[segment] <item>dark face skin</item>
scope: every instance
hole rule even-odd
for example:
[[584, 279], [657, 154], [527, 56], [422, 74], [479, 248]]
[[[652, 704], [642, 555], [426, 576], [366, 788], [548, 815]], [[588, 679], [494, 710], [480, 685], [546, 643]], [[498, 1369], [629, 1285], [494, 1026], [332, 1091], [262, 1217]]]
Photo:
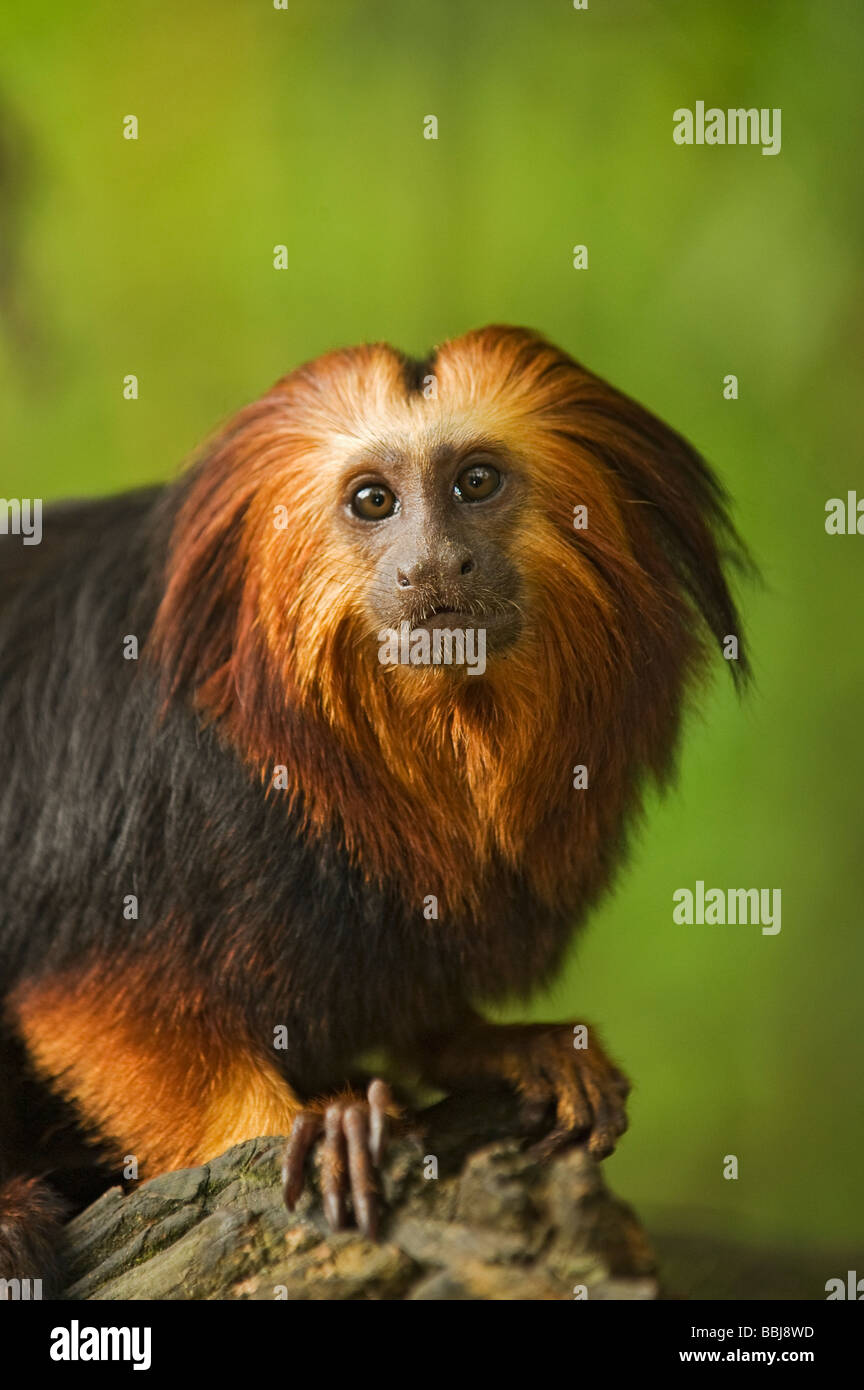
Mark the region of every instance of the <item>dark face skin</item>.
[[376, 626], [397, 629], [405, 620], [414, 628], [486, 629], [487, 650], [500, 652], [516, 640], [521, 626], [519, 575], [506, 547], [524, 500], [524, 483], [514, 463], [499, 450], [481, 446], [459, 449], [442, 445], [421, 457], [401, 452], [353, 458], [344, 475], [340, 511], [358, 552], [375, 567], [368, 595], [369, 610]]

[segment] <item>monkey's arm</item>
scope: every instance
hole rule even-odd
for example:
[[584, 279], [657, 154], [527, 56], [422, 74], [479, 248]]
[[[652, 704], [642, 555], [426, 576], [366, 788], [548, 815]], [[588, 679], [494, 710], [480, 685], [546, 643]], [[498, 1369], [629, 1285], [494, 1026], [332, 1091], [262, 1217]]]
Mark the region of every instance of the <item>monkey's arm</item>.
[[495, 1025], [472, 1013], [458, 1031], [424, 1037], [417, 1050], [416, 1059], [425, 1078], [446, 1088], [496, 1078], [511, 1084], [523, 1100], [526, 1120], [537, 1124], [554, 1106], [555, 1124], [538, 1148], [549, 1150], [587, 1133], [589, 1151], [596, 1159], [608, 1156], [627, 1127], [625, 1108], [630, 1082], [604, 1052], [592, 1027], [570, 1023]]

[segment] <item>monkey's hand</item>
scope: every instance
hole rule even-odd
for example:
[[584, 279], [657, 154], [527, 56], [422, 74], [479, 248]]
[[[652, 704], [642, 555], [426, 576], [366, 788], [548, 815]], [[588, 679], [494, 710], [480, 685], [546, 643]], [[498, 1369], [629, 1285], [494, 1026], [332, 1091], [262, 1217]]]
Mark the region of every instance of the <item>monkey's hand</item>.
[[625, 1103], [630, 1088], [627, 1079], [605, 1054], [592, 1030], [584, 1025], [558, 1024], [495, 1025], [476, 1019], [456, 1035], [431, 1039], [423, 1049], [421, 1064], [426, 1078], [448, 1088], [493, 1077], [511, 1084], [522, 1099], [524, 1120], [533, 1128], [541, 1124], [547, 1112], [555, 1118], [548, 1133], [534, 1149], [543, 1156], [574, 1140], [588, 1136], [588, 1151], [597, 1159], [610, 1155], [627, 1126]]
[[347, 1200], [350, 1196], [356, 1225], [371, 1241], [377, 1238], [378, 1210], [378, 1191], [375, 1172], [384, 1154], [388, 1118], [399, 1114], [389, 1088], [381, 1079], [375, 1079], [369, 1085], [366, 1097], [349, 1090], [336, 1097], [314, 1103], [297, 1113], [283, 1154], [282, 1169], [284, 1199], [289, 1210], [293, 1210], [303, 1190], [305, 1160], [311, 1148], [321, 1138], [318, 1160], [320, 1189], [326, 1218], [333, 1231], [343, 1229], [347, 1223]]

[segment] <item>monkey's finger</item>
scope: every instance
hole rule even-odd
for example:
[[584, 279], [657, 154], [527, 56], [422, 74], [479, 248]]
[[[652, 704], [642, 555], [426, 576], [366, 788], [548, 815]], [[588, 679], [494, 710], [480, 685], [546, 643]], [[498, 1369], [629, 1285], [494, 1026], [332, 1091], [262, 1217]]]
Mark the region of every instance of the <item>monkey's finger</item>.
[[593, 1123], [588, 1144], [588, 1148], [593, 1157], [600, 1159], [607, 1157], [614, 1151], [617, 1139], [621, 1132], [620, 1121], [622, 1117], [622, 1109], [616, 1102], [616, 1090], [609, 1095], [591, 1075], [582, 1076], [583, 1086], [593, 1109]]
[[606, 1122], [616, 1142], [626, 1132], [629, 1123], [626, 1111], [621, 1103], [614, 1099], [607, 1097], [606, 1105], [607, 1113]]
[[555, 1099], [555, 1088], [542, 1070], [520, 1074], [515, 1082], [519, 1100], [519, 1119], [522, 1126], [528, 1133], [548, 1127]]
[[532, 1145], [528, 1150], [529, 1155], [537, 1160], [544, 1161], [560, 1150], [574, 1144], [578, 1133], [568, 1126], [556, 1126], [540, 1140]]
[[346, 1174], [345, 1141], [342, 1124], [343, 1118], [342, 1107], [335, 1103], [326, 1110], [324, 1120], [324, 1138], [320, 1151], [320, 1171], [319, 1180], [325, 1216], [332, 1230], [337, 1231], [343, 1229], [345, 1222], [345, 1196]]
[[369, 1121], [365, 1107], [353, 1104], [344, 1112], [343, 1127], [347, 1142], [348, 1167], [350, 1178], [350, 1185], [356, 1223], [362, 1233], [374, 1241], [377, 1235], [377, 1207], [376, 1192], [370, 1153]]
[[616, 1138], [621, 1136], [628, 1128], [628, 1120], [626, 1106], [627, 1099], [631, 1089], [629, 1080], [617, 1068], [612, 1067], [609, 1076], [602, 1081], [602, 1091], [609, 1113], [609, 1120]]
[[610, 1111], [604, 1104], [600, 1108], [595, 1119], [595, 1124], [588, 1139], [588, 1150], [591, 1155], [598, 1160], [608, 1157], [614, 1150], [616, 1146], [617, 1135]]
[[568, 1069], [565, 1077], [560, 1077], [556, 1089], [556, 1128], [568, 1132], [572, 1135], [590, 1130], [593, 1122], [591, 1100], [579, 1071]]
[[299, 1113], [294, 1119], [289, 1137], [283, 1152], [282, 1165], [282, 1177], [284, 1201], [289, 1210], [293, 1210], [303, 1190], [305, 1160], [308, 1153], [321, 1131], [322, 1124], [320, 1115], [307, 1111]]
[[519, 1087], [520, 1099], [520, 1119], [528, 1133], [545, 1130], [543, 1137], [529, 1147], [528, 1152], [538, 1160], [544, 1160], [573, 1140], [572, 1125], [568, 1122], [555, 1124], [550, 1130], [549, 1126], [556, 1109], [556, 1099], [554, 1091], [548, 1083], [535, 1077], [531, 1082], [522, 1082]]
[[627, 1130], [629, 1122], [625, 1102], [625, 1098], [621, 1096], [620, 1092], [616, 1092], [615, 1098], [610, 1104], [613, 1125], [617, 1136], [619, 1137]]
[[369, 1149], [373, 1163], [377, 1166], [382, 1160], [386, 1144], [388, 1131], [388, 1111], [395, 1108], [395, 1102], [391, 1091], [385, 1082], [375, 1078], [369, 1085], [367, 1093], [370, 1120], [369, 1127]]

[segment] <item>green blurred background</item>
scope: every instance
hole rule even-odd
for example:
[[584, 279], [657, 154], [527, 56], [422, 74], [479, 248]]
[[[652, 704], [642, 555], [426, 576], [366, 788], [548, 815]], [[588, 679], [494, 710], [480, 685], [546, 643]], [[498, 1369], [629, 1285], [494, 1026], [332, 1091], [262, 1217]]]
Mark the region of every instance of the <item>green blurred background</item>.
[[[691, 437], [725, 480], [766, 583], [741, 593], [758, 687], [742, 706], [719, 680], [689, 729], [678, 790], [650, 812], [634, 861], [588, 931], [554, 993], [537, 1002], [533, 1015], [595, 1019], [635, 1082], [630, 1133], [606, 1172], [658, 1237], [774, 1250], [811, 1260], [819, 1298], [835, 1252], [861, 1252], [861, 987], [862, 585], [864, 538], [826, 536], [824, 502], [860, 486], [861, 181], [860, 59], [864, 14], [858, 3], [591, 2], [581, 13], [566, 0], [394, 0], [390, 3], [294, 0], [281, 12], [267, 0], [98, 0], [85, 6], [5, 0], [0, 26], [0, 495], [53, 497], [111, 491], [171, 475], [205, 432], [295, 364], [332, 346], [383, 337], [412, 352], [491, 320], [534, 325]], [[707, 885], [782, 888], [783, 931], [673, 925], [671, 893], [702, 878]], [[765, 158], [756, 147], [677, 147], [671, 139], [673, 109], [706, 105], [782, 108], [782, 153]], [[573, 244], [588, 244], [589, 270], [572, 269]], [[723, 376], [739, 375], [740, 400], [723, 400]], [[139, 375], [140, 400], [122, 399], [125, 374]], [[126, 114], [140, 119], [138, 142], [120, 138]], [[723, 1180], [723, 1155], [739, 1156], [739, 1180]], [[275, 244], [288, 246], [289, 269], [273, 270]], [[437, 142], [421, 135], [427, 114], [439, 118]]]

